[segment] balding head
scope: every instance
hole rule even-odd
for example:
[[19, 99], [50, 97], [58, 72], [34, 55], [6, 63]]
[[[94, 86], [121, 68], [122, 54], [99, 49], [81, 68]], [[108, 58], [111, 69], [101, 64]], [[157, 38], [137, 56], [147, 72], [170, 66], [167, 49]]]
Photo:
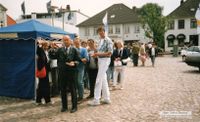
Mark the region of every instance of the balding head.
[[69, 47], [71, 44], [71, 39], [68, 35], [64, 35], [66, 36], [63, 36], [63, 42], [66, 47]]

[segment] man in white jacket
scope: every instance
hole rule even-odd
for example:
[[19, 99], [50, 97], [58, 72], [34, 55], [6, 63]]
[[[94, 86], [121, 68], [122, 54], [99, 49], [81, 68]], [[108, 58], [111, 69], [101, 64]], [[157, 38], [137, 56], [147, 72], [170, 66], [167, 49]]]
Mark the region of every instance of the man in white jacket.
[[110, 56], [111, 57], [113, 49], [113, 44], [110, 38], [106, 37], [105, 34], [105, 29], [103, 27], [99, 27], [97, 31], [100, 37], [100, 39], [98, 43], [98, 51], [91, 56], [96, 57], [98, 57], [98, 72], [96, 80], [95, 88], [94, 93], [94, 100], [89, 102], [89, 105], [94, 106], [99, 105], [100, 103], [101, 94], [101, 90], [102, 90], [102, 94], [103, 100], [102, 102], [106, 104], [110, 104], [111, 102], [110, 98], [110, 94], [107, 80], [107, 76], [106, 72], [109, 66], [111, 60]]

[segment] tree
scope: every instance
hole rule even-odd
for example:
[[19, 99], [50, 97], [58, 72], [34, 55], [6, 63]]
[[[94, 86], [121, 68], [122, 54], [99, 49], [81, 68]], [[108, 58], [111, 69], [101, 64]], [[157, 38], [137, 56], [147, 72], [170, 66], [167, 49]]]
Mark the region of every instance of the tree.
[[140, 17], [139, 17], [142, 24], [142, 26], [145, 32], [145, 36], [151, 39], [160, 47], [164, 48], [164, 35], [167, 30], [166, 26], [168, 22], [166, 16], [165, 18], [162, 14], [163, 8], [161, 7], [157, 4], [152, 3], [148, 3], [143, 6], [142, 7], [139, 11], [139, 13]]

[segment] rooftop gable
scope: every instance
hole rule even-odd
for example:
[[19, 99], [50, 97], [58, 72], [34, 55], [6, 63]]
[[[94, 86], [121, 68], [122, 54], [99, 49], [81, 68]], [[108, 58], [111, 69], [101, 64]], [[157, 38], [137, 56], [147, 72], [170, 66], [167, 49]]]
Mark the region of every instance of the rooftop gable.
[[176, 19], [181, 18], [194, 18], [195, 14], [200, 2], [200, 0], [186, 0], [185, 2], [181, 4], [181, 5], [168, 15], [168, 17]]
[[0, 3], [0, 10], [5, 11], [7, 11], [7, 8], [5, 7]]
[[89, 26], [94, 25], [92, 26], [98, 25], [102, 25], [102, 23], [103, 25], [102, 20], [105, 15], [107, 11], [108, 15], [108, 24], [113, 24], [130, 23], [135, 23], [139, 22], [139, 18], [137, 12], [137, 8], [131, 9], [123, 4], [122, 3], [120, 4], [115, 4], [111, 6], [97, 14], [83, 22], [76, 26], [79, 26], [77, 27], [85, 26]]

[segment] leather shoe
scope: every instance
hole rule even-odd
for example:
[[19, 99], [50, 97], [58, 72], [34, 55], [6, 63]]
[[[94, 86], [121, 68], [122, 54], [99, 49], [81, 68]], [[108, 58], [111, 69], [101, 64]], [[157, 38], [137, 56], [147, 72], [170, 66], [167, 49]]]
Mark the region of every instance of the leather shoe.
[[61, 112], [65, 112], [69, 109], [64, 108], [63, 109], [62, 107]]
[[86, 97], [86, 99], [90, 99], [94, 97], [93, 95], [88, 95], [90, 96]]
[[77, 108], [73, 108], [70, 112], [71, 113], [73, 113], [77, 111]]
[[82, 101], [84, 99], [79, 97], [78, 97], [77, 101]]

